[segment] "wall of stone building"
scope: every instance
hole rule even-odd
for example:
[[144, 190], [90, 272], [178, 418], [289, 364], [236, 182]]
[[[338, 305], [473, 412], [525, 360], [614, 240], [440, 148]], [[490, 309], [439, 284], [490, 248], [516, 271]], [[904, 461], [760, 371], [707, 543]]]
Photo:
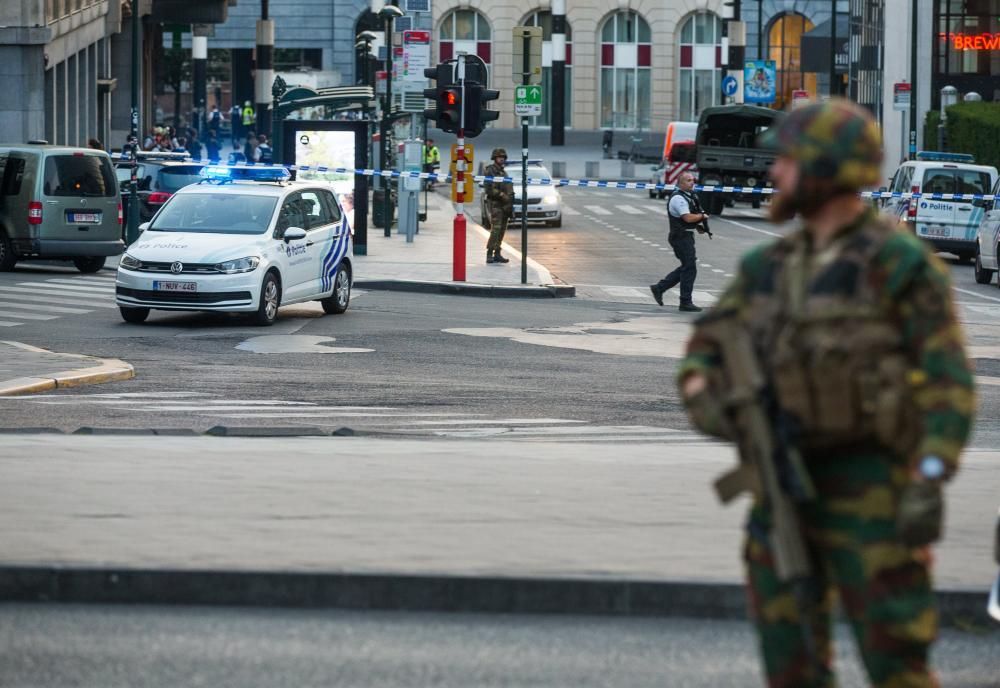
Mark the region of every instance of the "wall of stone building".
[[44, 43], [0, 44], [0, 93], [18, 95], [14, 97], [0, 98], [0, 141], [18, 143], [45, 137], [44, 63]]
[[[668, 3], [658, 0], [619, 0], [612, 2], [597, 0], [567, 1], [567, 20], [572, 29], [572, 122], [575, 129], [596, 129], [600, 127], [600, 73], [599, 54], [600, 32], [605, 20], [617, 11], [630, 9], [639, 13], [650, 26], [652, 38], [652, 72], [651, 129], [665, 130], [666, 124], [676, 117], [677, 83], [674, 75], [678, 52], [676, 45], [679, 23], [693, 12], [707, 10], [721, 15], [722, 0], [678, 0]], [[513, 114], [512, 45], [511, 29], [535, 11], [551, 9], [547, 0], [516, 0], [499, 6], [489, 0], [463, 0], [447, 2], [440, 0], [434, 3], [435, 61], [438, 57], [437, 46], [438, 29], [444, 17], [454, 9], [469, 8], [478, 10], [490, 20], [493, 38], [492, 87], [502, 90], [498, 107], [502, 113], [496, 125], [502, 128], [516, 127], [519, 123]]]

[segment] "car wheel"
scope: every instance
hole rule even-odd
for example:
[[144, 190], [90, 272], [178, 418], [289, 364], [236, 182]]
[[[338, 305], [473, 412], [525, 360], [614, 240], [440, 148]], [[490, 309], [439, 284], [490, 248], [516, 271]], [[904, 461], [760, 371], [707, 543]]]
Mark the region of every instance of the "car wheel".
[[145, 322], [150, 312], [150, 308], [138, 307], [132, 307], [120, 306], [120, 312], [123, 320], [129, 323], [140, 324]]
[[974, 269], [975, 281], [979, 284], [989, 284], [992, 279], [994, 271], [983, 268], [981, 262], [981, 256], [977, 247], [974, 262]]
[[264, 277], [261, 288], [258, 308], [254, 315], [254, 320], [258, 325], [265, 326], [270, 326], [275, 322], [280, 302], [281, 293], [280, 282], [277, 276], [274, 272], [268, 272]]
[[334, 282], [334, 287], [332, 295], [321, 300], [321, 304], [325, 313], [330, 314], [342, 314], [347, 310], [349, 305], [351, 292], [351, 286], [350, 273], [348, 268], [342, 266], [337, 273]]
[[104, 267], [107, 258], [100, 256], [96, 257], [77, 257], [73, 259], [73, 263], [80, 272], [85, 274], [96, 273]]
[[9, 272], [13, 270], [17, 261], [17, 256], [9, 239], [3, 231], [0, 231], [0, 272]]

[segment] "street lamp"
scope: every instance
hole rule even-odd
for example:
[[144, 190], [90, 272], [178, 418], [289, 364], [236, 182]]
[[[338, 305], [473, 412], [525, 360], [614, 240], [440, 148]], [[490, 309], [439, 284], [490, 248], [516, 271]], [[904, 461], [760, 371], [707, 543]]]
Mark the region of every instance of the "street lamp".
[[[396, 5], [388, 4], [379, 11], [378, 16], [382, 17], [384, 23], [386, 54], [386, 91], [380, 130], [381, 158], [381, 167], [387, 170], [389, 157], [388, 134], [391, 114], [392, 96], [393, 26], [395, 19], [404, 16], [404, 12]], [[381, 177], [384, 195], [383, 206], [384, 236], [388, 237], [391, 233], [391, 199], [389, 178]]]
[[130, 245], [138, 238], [139, 214], [139, 205], [137, 191], [137, 182], [138, 162], [137, 155], [139, 148], [140, 124], [139, 120], [140, 104], [139, 90], [140, 86], [139, 70], [142, 64], [141, 57], [141, 36], [138, 0], [132, 0], [130, 9], [131, 15], [132, 49], [131, 82], [131, 124], [130, 137], [132, 161], [130, 177], [125, 244]]
[[358, 82], [364, 85], [369, 85], [370, 71], [371, 44], [378, 38], [374, 32], [366, 30], [359, 33], [356, 37], [355, 50], [362, 51], [362, 68], [363, 74], [362, 79]]

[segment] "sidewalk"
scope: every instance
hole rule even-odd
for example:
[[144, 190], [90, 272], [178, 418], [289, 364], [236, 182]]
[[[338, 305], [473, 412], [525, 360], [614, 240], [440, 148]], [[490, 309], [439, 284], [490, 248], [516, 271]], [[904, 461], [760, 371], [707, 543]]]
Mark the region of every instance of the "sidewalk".
[[[524, 297], [562, 297], [575, 295], [575, 287], [557, 282], [545, 267], [529, 257], [527, 263], [527, 284], [521, 284], [521, 253], [505, 241], [502, 252], [511, 262], [504, 264], [485, 264], [486, 246], [490, 233], [474, 221], [468, 208], [466, 215], [466, 282], [453, 282], [453, 221], [455, 214], [453, 203], [440, 192], [427, 193], [428, 203], [427, 221], [421, 222], [411, 244], [395, 225], [390, 237], [384, 237], [384, 229], [368, 225], [367, 256], [355, 256], [355, 284], [358, 288], [466, 294], [481, 296]], [[515, 243], [520, 244], [519, 228], [510, 227], [507, 237], [516, 236]]]
[[0, 396], [43, 392], [54, 389], [129, 379], [135, 375], [132, 365], [116, 359], [102, 359], [76, 354], [57, 353], [13, 341], [0, 341]]
[[[502, 441], [407, 440], [370, 437], [257, 438], [46, 435], [4, 435], [0, 489], [0, 599], [357, 607], [365, 608], [688, 615], [738, 617], [744, 614], [740, 552], [745, 502], [725, 508], [716, 503], [709, 482], [735, 460], [732, 448], [712, 443], [638, 444], [609, 455], [606, 445], [549, 443], [526, 447]], [[946, 611], [974, 618], [985, 616], [986, 591], [997, 571], [988, 550], [995, 520], [997, 451], [967, 452], [961, 473], [949, 488], [946, 539], [936, 548], [937, 584]]]

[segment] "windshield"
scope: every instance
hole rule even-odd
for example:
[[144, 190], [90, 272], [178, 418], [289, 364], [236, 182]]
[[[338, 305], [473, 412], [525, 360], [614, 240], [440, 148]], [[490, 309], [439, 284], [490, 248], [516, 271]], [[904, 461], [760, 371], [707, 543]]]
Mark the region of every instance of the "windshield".
[[112, 197], [118, 194], [118, 183], [109, 160], [103, 156], [86, 154], [73, 154], [69, 155], [53, 155], [45, 159], [43, 195], [61, 197], [69, 196], [78, 197]]
[[[537, 166], [527, 166], [527, 175], [528, 179], [544, 179], [551, 178], [551, 175], [546, 168]], [[507, 176], [517, 179], [521, 179], [521, 167], [519, 164], [515, 166], [507, 166], [505, 169]]]
[[193, 193], [174, 195], [157, 216], [149, 229], [153, 231], [261, 235], [268, 230], [277, 199], [273, 197], [223, 193]]
[[203, 179], [200, 175], [202, 165], [180, 165], [165, 167], [160, 170], [158, 186], [159, 190], [170, 192], [175, 192], [186, 185], [197, 183]]

